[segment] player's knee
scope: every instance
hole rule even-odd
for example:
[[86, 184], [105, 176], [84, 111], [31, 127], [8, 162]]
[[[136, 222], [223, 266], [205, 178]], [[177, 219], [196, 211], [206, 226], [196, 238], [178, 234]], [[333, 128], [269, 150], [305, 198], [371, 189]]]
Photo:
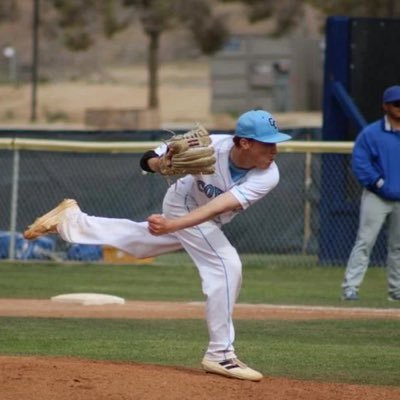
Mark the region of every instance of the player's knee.
[[239, 258], [239, 256], [235, 262], [231, 263], [229, 272], [231, 277], [232, 284], [234, 284], [237, 290], [238, 289], [239, 289], [241, 285], [242, 281], [242, 264]]
[[237, 252], [235, 256], [230, 258], [227, 263], [229, 271], [236, 276], [240, 278], [241, 278], [242, 272], [242, 263], [238, 254], [237, 255]]
[[198, 266], [202, 280], [202, 288], [204, 295], [212, 297], [221, 293], [225, 293], [227, 289], [237, 292], [241, 286], [242, 278], [242, 264], [240, 258], [236, 252], [231, 252], [227, 258], [220, 255], [219, 259], [214, 259], [211, 265]]
[[148, 249], [144, 247], [141, 249], [139, 248], [135, 249], [134, 254], [132, 254], [135, 258], [140, 259], [144, 259], [152, 256], [152, 255], [148, 250]]

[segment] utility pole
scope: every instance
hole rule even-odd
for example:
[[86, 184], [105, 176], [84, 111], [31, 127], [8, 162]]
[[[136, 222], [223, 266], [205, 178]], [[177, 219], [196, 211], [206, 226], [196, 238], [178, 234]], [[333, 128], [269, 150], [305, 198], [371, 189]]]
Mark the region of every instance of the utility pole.
[[36, 112], [37, 96], [37, 90], [38, 68], [38, 38], [39, 22], [39, 18], [40, 0], [34, 0], [33, 7], [33, 17], [32, 28], [33, 32], [32, 39], [32, 78], [31, 82], [32, 86], [31, 105], [31, 122], [35, 122], [37, 118]]

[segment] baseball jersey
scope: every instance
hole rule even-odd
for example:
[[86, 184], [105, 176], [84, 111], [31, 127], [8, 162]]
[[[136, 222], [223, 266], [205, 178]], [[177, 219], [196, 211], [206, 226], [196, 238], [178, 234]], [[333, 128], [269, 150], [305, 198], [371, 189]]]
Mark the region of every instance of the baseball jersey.
[[[233, 140], [233, 136], [228, 134], [219, 134], [217, 135], [210, 135], [215, 152], [216, 161], [215, 166], [215, 173], [211, 175], [187, 175], [177, 180], [170, 189], [178, 191], [183, 195], [188, 195], [195, 201], [198, 206], [204, 205], [219, 195], [229, 191], [239, 202], [241, 206], [241, 210], [237, 210], [220, 215], [215, 221], [220, 224], [224, 224], [228, 222], [241, 211], [246, 209], [269, 193], [279, 183], [279, 171], [275, 161], [266, 169], [261, 169], [255, 168], [251, 169], [241, 178], [235, 183], [230, 173], [229, 164], [230, 151], [234, 145]], [[162, 155], [166, 150], [166, 145], [162, 145], [155, 150], [158, 155]]]

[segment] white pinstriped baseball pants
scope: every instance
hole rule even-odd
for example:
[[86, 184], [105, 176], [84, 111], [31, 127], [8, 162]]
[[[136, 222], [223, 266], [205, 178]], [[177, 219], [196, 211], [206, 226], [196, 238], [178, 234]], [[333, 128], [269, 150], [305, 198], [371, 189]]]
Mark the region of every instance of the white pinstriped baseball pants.
[[[152, 236], [147, 229], [147, 222], [136, 222], [126, 219], [105, 218], [90, 216], [82, 212], [70, 211], [65, 219], [57, 228], [61, 237], [68, 242], [84, 244], [108, 245], [118, 248], [131, 254], [138, 258], [145, 258], [162, 254], [184, 248], [190, 256], [198, 269], [202, 284], [202, 290], [206, 297], [206, 314], [209, 336], [209, 344], [206, 354], [207, 358], [217, 361], [236, 357], [233, 344], [235, 336], [232, 320], [233, 308], [240, 290], [242, 275], [242, 265], [236, 249], [231, 245], [218, 225], [212, 221], [170, 234], [159, 236]], [[185, 214], [196, 206], [195, 202], [187, 194], [177, 192], [171, 186], [164, 199], [163, 206], [163, 212], [166, 217], [175, 218]]]

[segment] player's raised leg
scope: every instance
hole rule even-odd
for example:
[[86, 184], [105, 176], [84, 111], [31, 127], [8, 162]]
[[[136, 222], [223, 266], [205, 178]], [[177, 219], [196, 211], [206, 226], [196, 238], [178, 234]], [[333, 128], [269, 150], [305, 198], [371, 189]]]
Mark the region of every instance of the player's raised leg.
[[57, 233], [66, 241], [72, 243], [100, 245], [107, 245], [115, 247], [133, 255], [138, 258], [143, 258], [150, 257], [181, 249], [181, 243], [174, 234], [155, 236], [151, 235], [149, 231], [147, 222], [137, 222], [126, 219], [97, 217], [88, 215], [82, 211], [75, 200], [70, 199], [66, 199], [51, 211], [36, 219], [34, 223], [28, 227], [24, 234], [25, 239], [34, 239], [40, 236], [53, 233]]
[[79, 207], [76, 201], [72, 199], [64, 199], [59, 205], [47, 213], [38, 218], [24, 231], [24, 235], [25, 239], [32, 240], [37, 238], [41, 236], [53, 233], [57, 233], [57, 226], [65, 217], [68, 212], [79, 211]]

